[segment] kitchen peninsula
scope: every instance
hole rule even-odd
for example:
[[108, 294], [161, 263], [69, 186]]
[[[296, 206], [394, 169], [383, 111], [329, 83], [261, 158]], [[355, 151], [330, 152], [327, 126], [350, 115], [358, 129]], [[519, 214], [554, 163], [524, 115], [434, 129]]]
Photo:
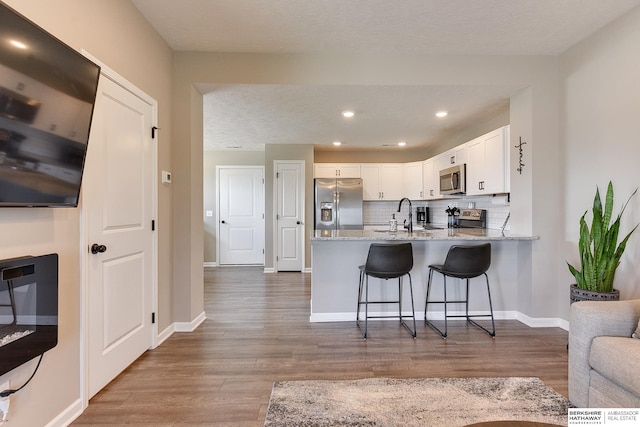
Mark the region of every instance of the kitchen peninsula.
[[[359, 274], [358, 266], [365, 263], [370, 244], [376, 242], [412, 242], [415, 266], [411, 272], [416, 316], [418, 320], [423, 318], [429, 264], [442, 263], [451, 245], [490, 242], [492, 246], [492, 263], [488, 272], [491, 288], [494, 311], [497, 319], [510, 319], [521, 318], [522, 307], [527, 304], [526, 294], [531, 284], [531, 267], [530, 262], [533, 242], [538, 237], [506, 233], [493, 229], [457, 228], [390, 232], [383, 228], [359, 230], [316, 230], [311, 237], [312, 266], [311, 310], [310, 322], [355, 321], [356, 314]], [[370, 299], [388, 299], [397, 295], [397, 285], [391, 283], [383, 284], [377, 279], [371, 279]], [[473, 285], [473, 279], [471, 285], [470, 312], [483, 313], [487, 310], [486, 287]], [[465, 287], [453, 283], [456, 279], [450, 279], [448, 286], [449, 299], [459, 299]], [[432, 292], [433, 298], [442, 298], [442, 277], [435, 276]], [[397, 305], [381, 306], [379, 314], [389, 314], [397, 310]], [[404, 292], [403, 308], [411, 307], [408, 292]], [[453, 311], [464, 310], [463, 306], [450, 305], [449, 309]], [[440, 317], [436, 311], [435, 318]]]

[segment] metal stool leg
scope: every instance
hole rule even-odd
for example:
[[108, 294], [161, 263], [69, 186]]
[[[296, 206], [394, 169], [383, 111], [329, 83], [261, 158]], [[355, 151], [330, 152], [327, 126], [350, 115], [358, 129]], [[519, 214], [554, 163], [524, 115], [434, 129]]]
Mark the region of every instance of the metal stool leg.
[[[486, 273], [484, 275], [486, 280], [490, 311], [490, 315], [492, 325], [492, 329], [491, 331], [479, 324], [475, 321], [471, 319], [467, 312], [467, 321], [477, 327], [481, 329], [491, 336], [495, 338], [495, 325], [492, 304], [489, 284], [488, 277]], [[489, 317], [486, 315], [478, 315], [477, 317]]]
[[[447, 335], [447, 305], [446, 282], [446, 277], [447, 276], [443, 275], [444, 285], [444, 301], [429, 301], [429, 297], [430, 293], [432, 280], [433, 276], [433, 271], [434, 270], [430, 269], [428, 282], [427, 289], [427, 295], [425, 305], [425, 323], [427, 324], [437, 332], [444, 338], [446, 339]], [[428, 320], [427, 315], [427, 308], [428, 304], [436, 304], [440, 303], [444, 305], [444, 316], [445, 327], [443, 331], [435, 325], [432, 321]]]
[[412, 283], [412, 279], [410, 274], [408, 272], [409, 279], [410, 295], [413, 317], [412, 315], [413, 321], [413, 331], [411, 331], [407, 326], [405, 321], [405, 327], [407, 327], [412, 334], [413, 338], [416, 339], [417, 332], [415, 316], [415, 311], [413, 294]]

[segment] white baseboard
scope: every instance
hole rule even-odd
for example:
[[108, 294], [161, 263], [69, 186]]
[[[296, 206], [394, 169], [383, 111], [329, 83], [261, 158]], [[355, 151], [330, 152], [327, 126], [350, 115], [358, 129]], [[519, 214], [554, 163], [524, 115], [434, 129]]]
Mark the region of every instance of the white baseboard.
[[68, 426], [83, 413], [84, 408], [83, 407], [81, 399], [78, 399], [75, 401], [61, 412], [53, 419], [44, 426], [46, 427], [64, 427]]
[[[530, 327], [559, 327], [568, 331], [569, 327], [568, 322], [562, 319], [552, 318], [532, 318], [516, 311], [495, 311], [493, 317], [497, 320], [517, 320]], [[311, 323], [332, 322], [344, 322], [355, 321], [356, 317], [356, 312], [348, 312], [344, 313], [319, 313], [311, 314], [309, 320]], [[430, 312], [428, 318], [431, 320], [444, 320], [444, 311], [440, 312]], [[464, 315], [463, 311], [449, 311], [448, 315]], [[416, 313], [416, 320], [424, 320], [424, 313]], [[370, 312], [370, 316], [375, 316], [388, 315], [388, 313], [377, 313]], [[471, 312], [472, 315], [488, 315], [488, 312]], [[386, 320], [384, 319], [369, 319], [372, 320]], [[404, 313], [405, 316], [411, 313]]]
[[[264, 271], [264, 273], [276, 273], [275, 268], [265, 268]], [[303, 273], [310, 273], [312, 272], [311, 268], [304, 268], [302, 272]]]
[[157, 341], [157, 346], [161, 345], [167, 339], [175, 332], [175, 325], [171, 324], [160, 333], [158, 334]]
[[174, 332], [192, 332], [207, 318], [204, 311], [190, 322], [174, 322]]
[[204, 262], [203, 264], [204, 268], [210, 268], [217, 267], [217, 262]]
[[532, 318], [521, 313], [518, 313], [517, 321], [518, 320], [526, 325], [532, 327], [559, 327], [567, 331], [569, 330], [569, 322], [563, 319], [557, 318]]

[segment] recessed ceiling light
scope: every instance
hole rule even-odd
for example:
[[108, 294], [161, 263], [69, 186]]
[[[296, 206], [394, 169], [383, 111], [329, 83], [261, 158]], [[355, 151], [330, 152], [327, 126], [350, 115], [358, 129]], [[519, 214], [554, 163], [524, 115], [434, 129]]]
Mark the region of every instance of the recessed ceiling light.
[[342, 116], [346, 118], [351, 118], [355, 115], [354, 111], [348, 110], [346, 110], [342, 112]]
[[20, 49], [27, 49], [28, 46], [25, 44], [17, 40], [10, 40], [9, 43], [13, 46]]
[[406, 146], [406, 142], [404, 141], [399, 141], [397, 145], [401, 147], [402, 147]]
[[339, 146], [343, 143], [339, 141], [338, 141], [334, 141], [333, 144], [335, 146]]
[[446, 111], [440, 111], [435, 114], [435, 115], [440, 118], [446, 117], [448, 114], [448, 112]]

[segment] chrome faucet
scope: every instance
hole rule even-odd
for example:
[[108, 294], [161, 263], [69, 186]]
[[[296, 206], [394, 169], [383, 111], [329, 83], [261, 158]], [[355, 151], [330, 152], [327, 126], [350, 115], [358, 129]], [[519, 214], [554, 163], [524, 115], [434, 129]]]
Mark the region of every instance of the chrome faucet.
[[[409, 222], [408, 226], [404, 224], [404, 228], [406, 228], [410, 234], [413, 230], [412, 221], [412, 204], [409, 198], [405, 197], [400, 200], [397, 212], [401, 212], [401, 209], [403, 201], [408, 201], [409, 205], [409, 213], [408, 218]], [[406, 219], [405, 222], [406, 224]]]

